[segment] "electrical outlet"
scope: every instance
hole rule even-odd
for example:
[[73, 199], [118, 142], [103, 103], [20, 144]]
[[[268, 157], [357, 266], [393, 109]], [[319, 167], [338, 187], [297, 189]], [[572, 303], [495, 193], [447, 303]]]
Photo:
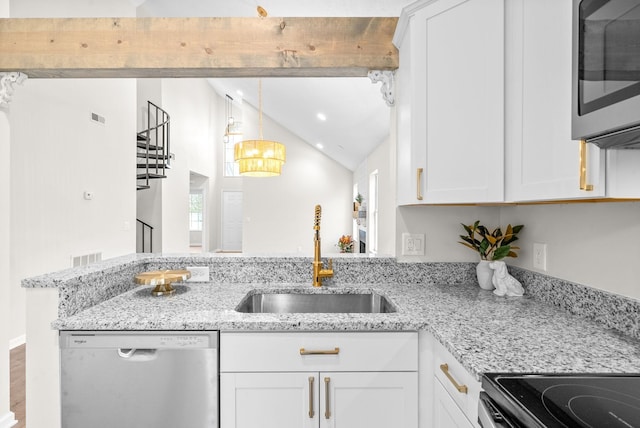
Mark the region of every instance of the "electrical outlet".
[[191, 282], [207, 282], [210, 280], [209, 275], [209, 266], [191, 266], [185, 268], [191, 273], [191, 277], [186, 281]]
[[425, 253], [425, 234], [416, 234], [402, 233], [402, 255], [406, 255], [423, 256]]
[[547, 271], [546, 262], [546, 244], [540, 243], [533, 243], [533, 265], [534, 269], [538, 269], [542, 271]]

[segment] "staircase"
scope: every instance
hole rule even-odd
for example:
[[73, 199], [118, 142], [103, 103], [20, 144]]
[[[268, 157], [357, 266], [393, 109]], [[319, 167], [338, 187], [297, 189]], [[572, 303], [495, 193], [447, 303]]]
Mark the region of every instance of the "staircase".
[[166, 170], [170, 168], [170, 118], [168, 113], [148, 100], [147, 123], [147, 129], [137, 133], [137, 190], [150, 189], [150, 180], [166, 178]]

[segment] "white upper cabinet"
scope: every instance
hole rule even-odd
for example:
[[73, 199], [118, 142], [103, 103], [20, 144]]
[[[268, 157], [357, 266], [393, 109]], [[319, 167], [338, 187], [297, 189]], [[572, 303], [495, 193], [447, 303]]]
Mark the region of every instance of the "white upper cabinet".
[[504, 200], [504, 0], [441, 0], [420, 2], [405, 10], [393, 40], [400, 51], [400, 67], [397, 73], [398, 199], [399, 204], [439, 203], [500, 202]]
[[572, 0], [432, 0], [415, 2], [403, 11], [394, 39], [400, 53], [400, 65], [396, 75], [398, 190], [398, 204], [481, 203], [640, 197], [640, 150], [602, 150], [592, 144], [587, 144], [581, 161], [580, 142], [571, 139]]
[[571, 100], [572, 0], [510, 0], [506, 6], [506, 126], [506, 200], [511, 201], [526, 201], [531, 200], [605, 197], [605, 153], [593, 145], [587, 145], [586, 172], [586, 183], [594, 188], [588, 191], [580, 189], [580, 171], [579, 142], [571, 140]]

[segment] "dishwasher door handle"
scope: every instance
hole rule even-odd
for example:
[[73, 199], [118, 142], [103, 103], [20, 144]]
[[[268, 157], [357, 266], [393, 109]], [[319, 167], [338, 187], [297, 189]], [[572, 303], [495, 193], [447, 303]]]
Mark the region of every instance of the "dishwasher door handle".
[[132, 361], [149, 361], [155, 359], [157, 356], [157, 349], [149, 349], [127, 348], [118, 348], [117, 352], [120, 358]]

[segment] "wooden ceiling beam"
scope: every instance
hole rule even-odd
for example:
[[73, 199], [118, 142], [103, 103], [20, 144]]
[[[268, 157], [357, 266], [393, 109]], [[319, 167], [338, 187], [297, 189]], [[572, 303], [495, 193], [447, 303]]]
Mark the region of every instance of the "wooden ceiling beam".
[[398, 66], [398, 50], [391, 44], [398, 18], [350, 18], [69, 18], [0, 19], [0, 71], [20, 71], [32, 78], [80, 78], [103, 77], [119, 78], [170, 77], [341, 77], [366, 76], [369, 70], [395, 70]]

